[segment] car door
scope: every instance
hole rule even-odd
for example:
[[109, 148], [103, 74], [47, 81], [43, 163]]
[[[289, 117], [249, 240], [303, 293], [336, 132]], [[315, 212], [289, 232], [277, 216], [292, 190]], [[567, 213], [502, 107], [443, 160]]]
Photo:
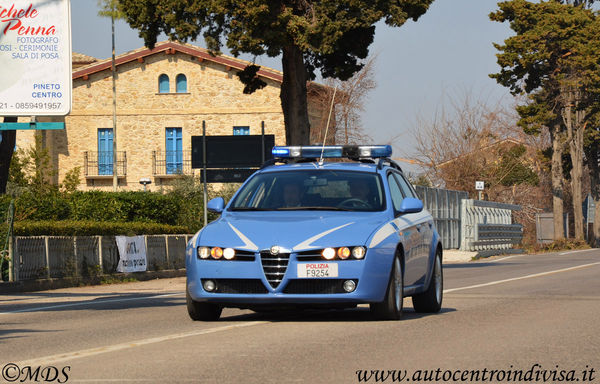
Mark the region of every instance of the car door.
[[[413, 261], [416, 272], [415, 279], [415, 284], [423, 284], [426, 276], [429, 259], [429, 249], [430, 251], [433, 235], [433, 220], [430, 214], [424, 208], [421, 212], [415, 213], [413, 217], [416, 224], [416, 228], [420, 238], [417, 255]], [[397, 173], [395, 172], [394, 174], [405, 196], [410, 197], [418, 198], [413, 188], [403, 174]]]
[[412, 213], [401, 213], [399, 212], [402, 201], [406, 196], [396, 178], [394, 173], [390, 172], [387, 177], [395, 218], [393, 222], [396, 225], [399, 236], [404, 239], [404, 253], [405, 258], [404, 269], [404, 286], [410, 286], [415, 285], [420, 275], [418, 263], [420, 249], [421, 236], [417, 228], [417, 222], [418, 214]]

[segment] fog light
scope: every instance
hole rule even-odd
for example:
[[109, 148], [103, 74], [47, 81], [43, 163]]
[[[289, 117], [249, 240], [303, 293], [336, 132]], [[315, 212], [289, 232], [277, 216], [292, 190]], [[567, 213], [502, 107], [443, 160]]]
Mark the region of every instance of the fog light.
[[219, 247], [215, 247], [211, 249], [210, 253], [213, 259], [220, 259], [223, 255], [223, 250]]
[[364, 247], [360, 247], [354, 247], [352, 251], [352, 256], [357, 259], [363, 259], [365, 255], [366, 251]]
[[330, 260], [332, 260], [335, 256], [336, 253], [334, 249], [332, 248], [326, 248], [322, 251], [322, 255], [325, 259]]
[[345, 280], [343, 284], [343, 289], [348, 293], [349, 293], [353, 292], [356, 288], [356, 283], [352, 280]]
[[204, 290], [208, 292], [212, 292], [216, 289], [216, 285], [214, 281], [212, 280], [206, 280], [205, 282], [204, 280], [203, 286]]
[[230, 260], [234, 258], [235, 254], [235, 253], [234, 249], [230, 248], [227, 248], [223, 251], [223, 255], [225, 259]]
[[209, 257], [210, 255], [210, 249], [207, 247], [198, 247], [197, 250], [197, 254], [199, 258], [205, 259]]

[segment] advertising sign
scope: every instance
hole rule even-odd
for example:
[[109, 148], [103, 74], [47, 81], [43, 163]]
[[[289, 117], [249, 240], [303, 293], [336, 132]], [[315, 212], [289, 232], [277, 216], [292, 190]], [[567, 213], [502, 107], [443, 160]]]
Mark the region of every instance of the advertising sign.
[[0, 116], [60, 116], [67, 115], [71, 108], [72, 73], [70, 15], [70, 0], [0, 0]]
[[131, 237], [121, 236], [116, 236], [116, 241], [119, 252], [120, 259], [117, 265], [117, 272], [139, 272], [146, 271], [147, 265], [146, 247], [145, 245], [144, 236], [135, 236]]

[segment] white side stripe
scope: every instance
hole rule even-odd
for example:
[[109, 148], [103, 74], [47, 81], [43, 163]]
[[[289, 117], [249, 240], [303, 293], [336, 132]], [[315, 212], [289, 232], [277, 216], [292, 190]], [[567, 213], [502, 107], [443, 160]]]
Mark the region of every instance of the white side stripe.
[[345, 224], [318, 234], [304, 241], [292, 248], [295, 251], [299, 251], [313, 247], [311, 243], [335, 231], [350, 225], [355, 223], [354, 222], [350, 222], [350, 223]]
[[374, 247], [378, 245], [387, 238], [387, 237], [396, 232], [396, 229], [389, 223], [388, 223], [378, 230], [373, 237], [370, 244], [369, 243], [368, 248], [370, 248]]
[[232, 229], [244, 243], [244, 247], [255, 251], [258, 251], [258, 246], [255, 244], [248, 238], [230, 223], [228, 223], [229, 225]]

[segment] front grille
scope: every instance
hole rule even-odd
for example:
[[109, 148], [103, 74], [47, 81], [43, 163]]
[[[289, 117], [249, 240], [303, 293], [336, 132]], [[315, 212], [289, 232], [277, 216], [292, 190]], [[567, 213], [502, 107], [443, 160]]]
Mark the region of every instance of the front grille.
[[216, 290], [211, 293], [224, 294], [264, 294], [269, 293], [261, 280], [257, 279], [202, 279], [202, 284], [206, 280], [213, 280], [216, 285]]
[[264, 273], [266, 278], [269, 283], [274, 289], [278, 287], [282, 280], [287, 268], [289, 261], [290, 253], [281, 253], [276, 255], [272, 255], [269, 251], [262, 251], [260, 254]]
[[[282, 292], [289, 294], [334, 294], [347, 293], [343, 288], [343, 282], [348, 279], [295, 279], [289, 281], [289, 282]], [[354, 282], [358, 285], [358, 279], [353, 279]]]

